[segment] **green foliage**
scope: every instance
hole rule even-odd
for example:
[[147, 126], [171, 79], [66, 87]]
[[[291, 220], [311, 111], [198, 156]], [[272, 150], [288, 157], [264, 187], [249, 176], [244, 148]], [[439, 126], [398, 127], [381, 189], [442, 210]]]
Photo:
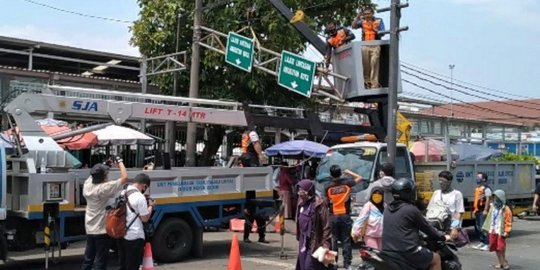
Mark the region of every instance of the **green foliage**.
[[[306, 106], [310, 101], [278, 86], [275, 76], [253, 69], [251, 73], [244, 72], [226, 64], [223, 55], [201, 48], [200, 97], [246, 101], [258, 104], [268, 104], [284, 106]], [[305, 50], [306, 42], [286, 20], [265, 0], [219, 0], [211, 1], [205, 0], [203, 4], [203, 25], [221, 32], [238, 31], [248, 24], [246, 16], [246, 9], [255, 5], [257, 10], [250, 23], [258, 39], [263, 47], [279, 52], [285, 50], [300, 53]], [[181, 18], [178, 34], [178, 49], [191, 51], [194, 0], [137, 0], [141, 10], [138, 19], [131, 28], [133, 35], [131, 43], [139, 47], [141, 53], [149, 57], [176, 52], [176, 33], [179, 13]], [[284, 0], [285, 4], [293, 9], [304, 9], [306, 16], [306, 23], [315, 31], [320, 33], [327, 22], [332, 20], [340, 22], [343, 26], [350, 26], [358, 7], [369, 4], [371, 0], [347, 1], [330, 0], [325, 2], [312, 0]], [[160, 87], [164, 93], [172, 93], [173, 74], [166, 74], [149, 78]], [[189, 72], [183, 72], [178, 75], [180, 88], [179, 95], [187, 96], [189, 85]], [[240, 34], [250, 37], [249, 31]]]
[[503, 156], [496, 158], [495, 158], [492, 160], [499, 161], [537, 161], [536, 157], [533, 155], [519, 155], [512, 153], [504, 153]]

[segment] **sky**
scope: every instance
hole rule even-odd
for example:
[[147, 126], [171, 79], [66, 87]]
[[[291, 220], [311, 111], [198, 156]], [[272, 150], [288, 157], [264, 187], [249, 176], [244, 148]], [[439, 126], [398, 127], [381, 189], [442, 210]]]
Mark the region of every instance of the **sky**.
[[[410, 6], [402, 11], [401, 26], [409, 26], [409, 31], [401, 32], [400, 49], [400, 61], [446, 76], [450, 76], [449, 64], [455, 65], [452, 78], [484, 87], [529, 98], [540, 98], [540, 45], [540, 0], [409, 0]], [[34, 2], [46, 4], [59, 8], [80, 13], [117, 19], [124, 21], [132, 21], [137, 18], [139, 9], [135, 0], [94, 0], [90, 1], [70, 0], [0, 0], [0, 35], [131, 55], [139, 55], [138, 50], [128, 44], [131, 34], [126, 23], [84, 17], [55, 10], [30, 3]], [[419, 95], [432, 96], [432, 94], [409, 85], [404, 85], [404, 91], [418, 93]], [[475, 98], [467, 95], [454, 93], [453, 97], [472, 102]], [[388, 12], [376, 15], [384, 19], [387, 29], [390, 24]], [[388, 6], [391, 0], [373, 0], [381, 7]]]

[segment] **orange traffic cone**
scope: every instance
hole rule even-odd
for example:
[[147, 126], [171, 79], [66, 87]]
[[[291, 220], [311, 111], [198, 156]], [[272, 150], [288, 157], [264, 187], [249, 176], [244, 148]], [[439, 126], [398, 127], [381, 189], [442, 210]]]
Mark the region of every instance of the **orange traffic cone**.
[[154, 270], [153, 256], [152, 255], [151, 245], [148, 241], [145, 246], [145, 250], [143, 260], [142, 266], [142, 270]]
[[236, 234], [233, 234], [230, 253], [228, 266], [228, 270], [242, 270], [241, 260], [239, 246], [238, 239]]

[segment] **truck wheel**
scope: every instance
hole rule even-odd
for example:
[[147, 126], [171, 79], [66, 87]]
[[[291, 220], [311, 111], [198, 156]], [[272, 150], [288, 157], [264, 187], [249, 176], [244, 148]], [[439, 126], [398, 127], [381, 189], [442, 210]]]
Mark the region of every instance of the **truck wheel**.
[[6, 262], [8, 253], [8, 245], [7, 240], [4, 234], [4, 229], [2, 228], [0, 228], [0, 260]]
[[153, 238], [152, 243], [153, 253], [157, 261], [162, 262], [173, 262], [181, 260], [190, 252], [193, 244], [193, 237], [192, 230], [188, 223], [181, 219], [177, 218], [170, 218], [161, 223]]

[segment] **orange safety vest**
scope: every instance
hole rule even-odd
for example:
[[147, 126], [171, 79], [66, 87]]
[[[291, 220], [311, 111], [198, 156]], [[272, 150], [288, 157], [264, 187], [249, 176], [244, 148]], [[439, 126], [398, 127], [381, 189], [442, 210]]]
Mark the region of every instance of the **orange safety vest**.
[[377, 40], [377, 32], [373, 30], [378, 30], [379, 27], [381, 22], [381, 20], [379, 19], [375, 19], [372, 21], [364, 20], [362, 21], [362, 25], [363, 33], [362, 40], [366, 41]]
[[473, 211], [477, 211], [484, 210], [485, 208], [486, 199], [485, 192], [486, 186], [482, 186], [484, 185], [476, 187], [476, 188], [474, 192]]
[[241, 147], [241, 153], [244, 154], [249, 153], [247, 152], [256, 153], [252, 142], [251, 142], [249, 134], [252, 131], [247, 131], [249, 132], [245, 132], [242, 134]]
[[342, 185], [330, 186], [327, 190], [327, 196], [331, 202], [332, 208], [331, 207], [332, 214], [337, 215], [348, 214], [350, 210], [347, 208], [350, 208], [350, 203], [351, 187], [348, 185], [344, 184]]
[[346, 32], [342, 29], [341, 29], [337, 31], [336, 35], [328, 38], [327, 41], [331, 46], [335, 48], [339, 47], [345, 43], [345, 38], [347, 37]]

